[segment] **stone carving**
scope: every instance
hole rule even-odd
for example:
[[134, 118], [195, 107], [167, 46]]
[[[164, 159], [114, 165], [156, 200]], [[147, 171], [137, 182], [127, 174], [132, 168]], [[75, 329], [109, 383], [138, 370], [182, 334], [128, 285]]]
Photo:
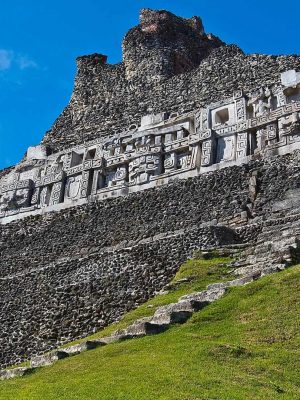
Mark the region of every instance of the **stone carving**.
[[46, 186], [42, 188], [40, 194], [40, 207], [42, 208], [48, 206], [50, 202], [51, 189], [50, 186]]
[[217, 146], [217, 156], [216, 160], [217, 162], [230, 161], [234, 159], [235, 152], [234, 137], [230, 136], [228, 137], [222, 137], [218, 139]]
[[30, 188], [24, 188], [20, 189], [17, 189], [13, 197], [13, 201], [15, 208], [19, 209], [23, 207], [26, 207], [30, 205], [30, 197], [31, 193]]
[[174, 170], [176, 168], [177, 164], [177, 156], [175, 152], [174, 153], [170, 153], [166, 155], [164, 162], [164, 167], [166, 172], [167, 171]]
[[140, 157], [129, 163], [129, 180], [130, 184], [141, 184], [150, 182], [151, 177], [159, 175], [161, 171], [161, 159], [160, 155], [148, 155]]
[[185, 169], [189, 168], [191, 164], [192, 158], [191, 154], [180, 154], [178, 157], [178, 163], [180, 167], [180, 168]]
[[279, 136], [281, 137], [289, 135], [293, 135], [300, 132], [300, 117], [299, 113], [295, 112], [290, 115], [278, 119]]
[[80, 175], [76, 175], [67, 178], [66, 189], [65, 197], [69, 199], [74, 200], [79, 197], [80, 193], [80, 189], [82, 180], [82, 176]]
[[3, 214], [12, 208], [14, 204], [13, 201], [13, 192], [9, 191], [2, 194], [0, 198], [0, 212]]
[[201, 165], [204, 166], [208, 166], [212, 163], [213, 159], [212, 148], [212, 140], [207, 140], [203, 142], [202, 147]]
[[62, 199], [63, 193], [63, 182], [57, 182], [53, 184], [50, 201], [50, 205], [54, 205], [60, 203]]
[[258, 94], [253, 97], [248, 101], [248, 105], [251, 106], [252, 104], [253, 108], [253, 111], [254, 117], [260, 117], [265, 115], [269, 113], [272, 107], [272, 94], [269, 88], [265, 89], [261, 88]]
[[236, 100], [236, 110], [237, 122], [245, 121], [246, 119], [246, 102], [244, 98], [239, 98], [241, 99]]
[[80, 191], [80, 197], [83, 198], [87, 197], [89, 190], [89, 186], [91, 174], [91, 171], [87, 170], [82, 172], [82, 177]]
[[236, 155], [237, 159], [246, 157], [247, 156], [248, 142], [248, 133], [246, 132], [242, 132], [244, 133], [238, 133], [237, 138], [237, 148]]
[[276, 124], [270, 124], [266, 126], [266, 138], [268, 142], [268, 146], [269, 145], [276, 142], [277, 136], [277, 128]]
[[106, 173], [105, 181], [105, 185], [109, 188], [115, 186], [120, 186], [124, 185], [127, 181], [127, 170], [126, 166], [118, 166], [116, 170], [108, 171]]
[[280, 147], [300, 142], [300, 101], [287, 102], [283, 86], [277, 84], [273, 87], [264, 88], [246, 95], [241, 91], [234, 92], [232, 96], [183, 115], [177, 113], [153, 115], [142, 117], [141, 126], [106, 138], [101, 137], [50, 156], [44, 147], [30, 148], [26, 159], [0, 180], [0, 219], [22, 212], [22, 216], [29, 212], [35, 212], [39, 209], [63, 203], [73, 205], [79, 200], [88, 202], [91, 196], [118, 195], [122, 192], [114, 189], [126, 187], [126, 192], [141, 190], [145, 187], [155, 187], [157, 181], [161, 176], [166, 184], [173, 176], [186, 177], [190, 170], [191, 175], [204, 172], [215, 163], [225, 163], [246, 158], [272, 147], [275, 151]]

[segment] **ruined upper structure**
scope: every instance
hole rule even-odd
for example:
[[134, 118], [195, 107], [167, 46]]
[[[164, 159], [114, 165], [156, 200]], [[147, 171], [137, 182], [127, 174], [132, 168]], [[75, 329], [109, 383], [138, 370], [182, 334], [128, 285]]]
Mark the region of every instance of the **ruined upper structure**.
[[141, 11], [140, 21], [140, 25], [133, 28], [127, 33], [123, 42], [123, 60], [125, 68], [125, 76], [128, 81], [139, 81], [147, 83], [160, 82], [165, 78], [170, 78], [175, 75], [187, 72], [198, 66], [203, 59], [206, 58], [211, 50], [224, 44], [217, 38], [211, 35], [205, 35], [204, 28], [200, 17], [194, 17], [190, 19], [185, 19], [177, 17], [166, 11], [156, 11], [145, 9]]
[[106, 63], [107, 56], [96, 54], [77, 58], [78, 67], [74, 90], [70, 102], [43, 139], [43, 144], [49, 146], [54, 151], [80, 144], [85, 141], [120, 133], [140, 124], [141, 117], [151, 114], [179, 112], [179, 114], [205, 107], [209, 104], [231, 96], [235, 91], [243, 89], [245, 93], [263, 86], [280, 83], [280, 73], [291, 69], [300, 70], [299, 60], [298, 56], [279, 56], [245, 55], [237, 46], [225, 44], [210, 34], [205, 34], [201, 20], [195, 17], [188, 20], [164, 11], [141, 10], [141, 24], [129, 31], [123, 42], [123, 62], [114, 66]]

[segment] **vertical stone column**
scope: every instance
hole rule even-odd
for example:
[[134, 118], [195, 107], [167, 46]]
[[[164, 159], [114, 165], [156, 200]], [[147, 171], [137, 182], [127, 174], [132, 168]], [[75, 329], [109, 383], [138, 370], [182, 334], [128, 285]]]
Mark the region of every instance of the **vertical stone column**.
[[61, 202], [62, 202], [64, 191], [64, 183], [65, 182], [61, 181], [53, 184], [50, 200], [49, 205], [53, 205], [58, 204]]
[[91, 178], [92, 170], [84, 170], [82, 173], [82, 177], [80, 189], [80, 198], [86, 198], [89, 194], [89, 189], [90, 191], [89, 185]]
[[104, 185], [104, 179], [102, 169], [98, 169], [94, 170], [92, 186], [91, 193], [92, 195], [96, 195], [97, 194], [97, 190], [103, 187]]
[[202, 144], [202, 151], [201, 162], [201, 166], [208, 166], [212, 164], [214, 160], [213, 161], [214, 155], [214, 145], [212, 137], [211, 139], [203, 141]]
[[243, 92], [241, 91], [239, 91], [234, 94], [235, 103], [236, 107], [236, 121], [237, 123], [246, 121], [247, 117], [246, 110], [246, 101], [244, 97], [243, 96]]
[[238, 159], [246, 157], [248, 153], [248, 134], [247, 132], [237, 133], [237, 139], [236, 158]]

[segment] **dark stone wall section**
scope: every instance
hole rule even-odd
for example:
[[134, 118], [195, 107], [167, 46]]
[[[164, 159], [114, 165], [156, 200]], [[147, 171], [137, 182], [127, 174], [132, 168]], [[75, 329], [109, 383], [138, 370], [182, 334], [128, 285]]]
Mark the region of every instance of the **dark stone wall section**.
[[2, 366], [19, 362], [30, 355], [37, 354], [59, 346], [59, 344], [87, 335], [119, 319], [123, 313], [134, 308], [151, 297], [166, 285], [174, 275], [178, 268], [196, 249], [235, 243], [238, 239], [237, 235], [228, 228], [214, 226], [194, 228], [186, 233], [183, 231], [162, 239], [150, 240], [129, 248], [100, 250], [83, 257], [70, 255], [54, 263], [41, 266], [37, 269], [0, 279], [1, 332], [0, 339]]

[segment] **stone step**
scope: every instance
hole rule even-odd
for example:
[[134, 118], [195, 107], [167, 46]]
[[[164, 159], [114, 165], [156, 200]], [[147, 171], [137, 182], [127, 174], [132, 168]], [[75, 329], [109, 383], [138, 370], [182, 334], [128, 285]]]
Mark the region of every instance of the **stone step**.
[[67, 357], [70, 355], [65, 351], [61, 350], [57, 350], [44, 355], [34, 357], [30, 360], [30, 364], [32, 368], [35, 368], [43, 366], [48, 366], [53, 364], [59, 360]]
[[212, 289], [204, 291], [183, 296], [178, 300], [181, 301], [179, 302], [188, 300], [190, 303], [194, 311], [198, 311], [205, 307], [206, 306], [222, 297], [225, 293], [225, 289], [223, 288], [215, 288], [217, 289]]
[[71, 346], [61, 349], [68, 354], [70, 356], [79, 354], [85, 351], [87, 351], [95, 348], [102, 345], [105, 345], [105, 343], [100, 341], [101, 340], [93, 341], [85, 341], [81, 343]]
[[23, 376], [29, 373], [34, 369], [30, 367], [19, 367], [17, 368], [9, 369], [0, 371], [0, 380], [5, 380]]
[[169, 324], [161, 324], [152, 322], [152, 317], [146, 317], [148, 318], [143, 318], [136, 321], [136, 322], [124, 329], [118, 330], [110, 336], [99, 339], [106, 344], [133, 338], [142, 337], [148, 335], [153, 335], [158, 334], [166, 330]]
[[174, 303], [164, 306], [158, 308], [155, 313], [153, 317], [151, 322], [156, 324], [167, 325], [186, 322], [191, 316], [194, 311], [190, 301], [179, 301], [178, 303]]

